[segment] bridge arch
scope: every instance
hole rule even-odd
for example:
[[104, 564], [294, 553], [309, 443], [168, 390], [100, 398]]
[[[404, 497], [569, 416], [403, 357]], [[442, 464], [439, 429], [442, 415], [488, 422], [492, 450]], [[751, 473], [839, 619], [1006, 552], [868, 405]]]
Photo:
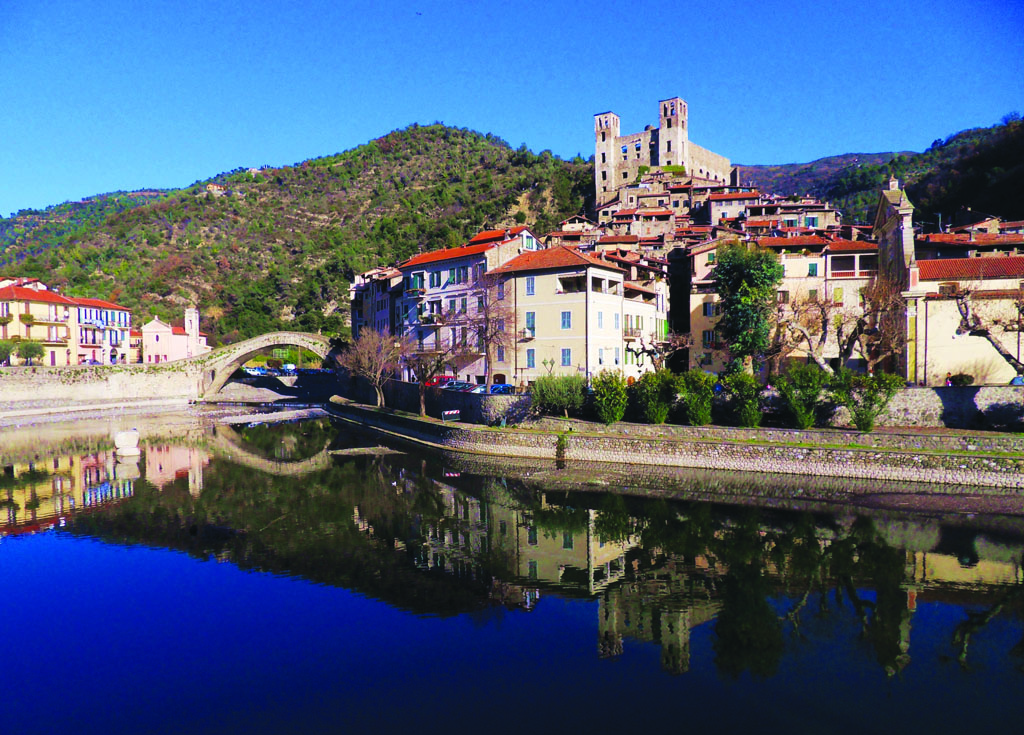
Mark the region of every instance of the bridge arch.
[[288, 476], [297, 477], [329, 468], [334, 460], [329, 453], [330, 439], [326, 442], [321, 450], [316, 454], [303, 460], [292, 461], [284, 460], [273, 460], [258, 456], [244, 447], [244, 443], [238, 432], [231, 425], [220, 425], [215, 428], [210, 444], [213, 450], [220, 456], [242, 465], [278, 476]]
[[192, 358], [199, 363], [202, 371], [201, 390], [202, 398], [209, 398], [221, 390], [236, 370], [255, 355], [268, 349], [295, 347], [309, 350], [326, 360], [331, 354], [331, 344], [328, 337], [317, 334], [298, 332], [273, 332], [214, 350], [198, 358]]

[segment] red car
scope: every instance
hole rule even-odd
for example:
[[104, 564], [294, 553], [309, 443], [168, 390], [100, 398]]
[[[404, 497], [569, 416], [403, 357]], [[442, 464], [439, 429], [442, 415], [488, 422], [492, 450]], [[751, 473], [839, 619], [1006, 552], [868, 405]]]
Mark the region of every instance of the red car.
[[442, 376], [435, 376], [424, 382], [425, 386], [443, 386], [448, 383], [456, 380], [455, 376], [444, 375]]

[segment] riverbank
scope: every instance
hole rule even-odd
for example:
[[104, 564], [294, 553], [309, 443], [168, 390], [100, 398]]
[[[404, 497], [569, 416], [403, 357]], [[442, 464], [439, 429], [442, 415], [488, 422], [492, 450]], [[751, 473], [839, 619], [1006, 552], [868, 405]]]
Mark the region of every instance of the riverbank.
[[866, 480], [875, 483], [920, 483], [937, 488], [984, 488], [989, 492], [1016, 498], [1024, 485], [1024, 439], [1018, 435], [975, 432], [888, 431], [869, 434], [837, 429], [801, 431], [778, 429], [734, 429], [730, 427], [655, 426], [619, 423], [610, 428], [589, 422], [547, 419], [517, 427], [501, 428], [454, 424], [365, 406], [335, 396], [328, 405], [329, 412], [338, 419], [388, 436], [441, 450], [480, 455], [554, 460], [570, 464], [584, 462], [642, 467], [653, 466], [729, 472], [756, 473]]

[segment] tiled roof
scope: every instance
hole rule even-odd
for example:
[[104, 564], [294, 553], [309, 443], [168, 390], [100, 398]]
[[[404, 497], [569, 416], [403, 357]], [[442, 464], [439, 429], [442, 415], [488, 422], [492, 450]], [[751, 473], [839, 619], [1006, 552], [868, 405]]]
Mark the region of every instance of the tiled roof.
[[780, 237], [771, 237], [757, 238], [756, 241], [759, 246], [767, 248], [778, 247], [787, 248], [791, 247], [824, 246], [830, 242], [819, 236], [812, 235], [810, 236]]
[[827, 249], [831, 252], [848, 252], [871, 251], [877, 251], [878, 247], [877, 243], [864, 240], [853, 241], [849, 240], [838, 239], [828, 243]]
[[1008, 257], [958, 258], [924, 260], [918, 261], [920, 280], [975, 280], [1024, 277], [1024, 256], [1012, 256]]
[[513, 238], [529, 228], [525, 226], [518, 226], [507, 229], [482, 231], [469, 240], [469, 245], [473, 245], [488, 242], [502, 241]]
[[115, 304], [104, 300], [87, 298], [74, 298], [73, 301], [76, 305], [94, 308], [109, 309], [124, 311], [129, 311], [131, 310], [127, 307]]
[[967, 233], [938, 233], [928, 234], [918, 238], [918, 241], [928, 243], [968, 244], [972, 242], [982, 244], [1001, 244], [1020, 243], [1024, 242], [1024, 234], [1008, 233], [977, 233]]
[[638, 243], [640, 238], [636, 235], [607, 235], [599, 238], [597, 242], [601, 244], [630, 243]]
[[760, 193], [755, 191], [750, 192], [740, 192], [724, 193], [710, 194], [708, 198], [712, 201], [734, 200], [743, 199], [755, 199], [760, 197]]
[[0, 288], [0, 301], [22, 301], [52, 303], [70, 306], [76, 304], [73, 300], [51, 291], [39, 291], [24, 287], [12, 285]]
[[576, 268], [586, 266], [596, 266], [618, 271], [622, 270], [616, 266], [597, 258], [583, 254], [574, 248], [565, 246], [559, 246], [542, 250], [525, 252], [490, 272], [495, 273], [506, 273], [536, 270], [567, 268]]
[[459, 247], [428, 252], [417, 255], [400, 264], [398, 268], [405, 268], [419, 266], [437, 262], [481, 254], [497, 246], [497, 241], [473, 245], [466, 245]]
[[1013, 228], [1024, 227], [1024, 220], [1019, 221], [1015, 221], [1001, 222], [999, 226], [1000, 229], [1009, 229]]
[[636, 282], [628, 281], [624, 283], [624, 287], [629, 290], [633, 290], [651, 294], [656, 294], [656, 291], [652, 288], [642, 285]]
[[636, 211], [641, 217], [648, 216], [673, 216], [673, 210], [666, 208], [647, 208]]

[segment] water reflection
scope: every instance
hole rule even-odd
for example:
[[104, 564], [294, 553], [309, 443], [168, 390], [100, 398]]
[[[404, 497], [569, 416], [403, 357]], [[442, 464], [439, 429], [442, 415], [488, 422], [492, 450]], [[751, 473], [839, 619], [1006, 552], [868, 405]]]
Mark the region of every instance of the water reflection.
[[[978, 664], [972, 645], [994, 621], [1009, 621], [1021, 636], [1024, 527], [1019, 517], [963, 518], [846, 510], [812, 513], [626, 496], [619, 494], [546, 490], [525, 476], [494, 476], [470, 470], [443, 457], [386, 452], [361, 437], [320, 421], [273, 425], [214, 426], [182, 443], [165, 440], [145, 443], [140, 464], [121, 463], [109, 452], [55, 455], [4, 468], [5, 534], [63, 523], [71, 533], [113, 542], [179, 549], [194, 556], [351, 589], [418, 615], [447, 616], [493, 609], [536, 611], [548, 595], [596, 600], [596, 658], [617, 660], [633, 645], [657, 645], [663, 671], [684, 675], [705, 655], [726, 678], [776, 676], [787, 657], [813, 649], [823, 656], [837, 655], [840, 640], [856, 640], [843, 655], [865, 658], [886, 677], [908, 676], [915, 666], [915, 634], [922, 605], [942, 607], [927, 625], [946, 641], [944, 660], [967, 668]], [[692, 638], [710, 629], [711, 647], [697, 655]], [[994, 655], [1021, 657], [1024, 641]]]

